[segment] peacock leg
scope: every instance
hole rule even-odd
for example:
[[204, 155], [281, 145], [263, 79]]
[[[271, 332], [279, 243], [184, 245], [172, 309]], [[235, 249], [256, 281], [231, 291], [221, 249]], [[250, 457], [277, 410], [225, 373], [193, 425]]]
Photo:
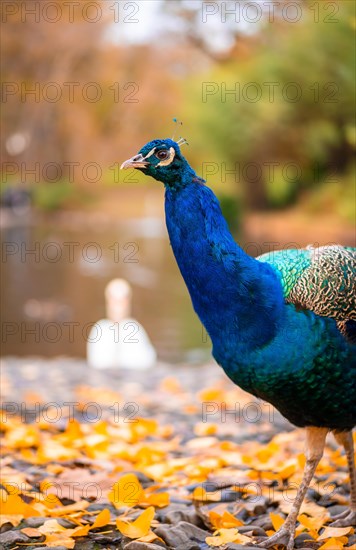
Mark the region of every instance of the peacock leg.
[[336, 527], [341, 527], [356, 526], [356, 475], [355, 470], [354, 447], [352, 434], [352, 430], [347, 432], [334, 432], [335, 440], [344, 447], [347, 459], [350, 481], [350, 491], [351, 495], [350, 504], [350, 509], [334, 517], [334, 520], [331, 526]]
[[317, 466], [323, 454], [326, 436], [328, 432], [327, 428], [306, 427], [306, 462], [303, 474], [303, 478], [301, 484], [298, 489], [297, 494], [290, 511], [282, 527], [272, 536], [258, 545], [263, 548], [269, 548], [277, 544], [284, 544], [288, 550], [294, 549], [294, 540], [296, 523], [299, 512], [306, 493], [315, 472]]

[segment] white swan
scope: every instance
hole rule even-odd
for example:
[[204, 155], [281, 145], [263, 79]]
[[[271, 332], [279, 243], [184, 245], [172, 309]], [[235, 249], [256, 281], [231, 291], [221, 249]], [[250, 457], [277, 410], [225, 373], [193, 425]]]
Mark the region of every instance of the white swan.
[[87, 361], [90, 367], [98, 369], [113, 368], [122, 368], [142, 370], [150, 368], [156, 363], [157, 357], [156, 352], [145, 330], [138, 321], [130, 317], [131, 311], [132, 290], [128, 282], [123, 279], [114, 279], [106, 286], [105, 293], [107, 318], [100, 320], [94, 324], [90, 332], [87, 343]]

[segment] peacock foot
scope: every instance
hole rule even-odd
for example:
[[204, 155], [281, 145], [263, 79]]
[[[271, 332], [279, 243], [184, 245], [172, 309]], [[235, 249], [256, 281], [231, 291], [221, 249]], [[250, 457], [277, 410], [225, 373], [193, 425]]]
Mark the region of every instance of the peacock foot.
[[284, 545], [287, 550], [293, 550], [294, 546], [295, 525], [288, 525], [284, 524], [277, 532], [266, 540], [262, 541], [263, 542], [258, 543], [257, 547], [266, 548], [270, 548], [277, 544]]
[[329, 525], [332, 527], [343, 527], [356, 526], [356, 511], [355, 511], [349, 509], [340, 514], [339, 514], [333, 518], [334, 521]]

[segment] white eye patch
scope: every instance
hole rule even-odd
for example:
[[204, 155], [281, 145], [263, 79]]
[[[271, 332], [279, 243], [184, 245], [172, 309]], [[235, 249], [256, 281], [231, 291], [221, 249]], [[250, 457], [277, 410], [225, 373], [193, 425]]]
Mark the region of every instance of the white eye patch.
[[172, 146], [169, 150], [169, 157], [166, 159], [159, 162], [156, 166], [156, 167], [161, 166], [167, 166], [171, 164], [174, 159], [175, 155], [175, 150]]
[[155, 147], [143, 158], [146, 159], [153, 155], [156, 149], [156, 147]]

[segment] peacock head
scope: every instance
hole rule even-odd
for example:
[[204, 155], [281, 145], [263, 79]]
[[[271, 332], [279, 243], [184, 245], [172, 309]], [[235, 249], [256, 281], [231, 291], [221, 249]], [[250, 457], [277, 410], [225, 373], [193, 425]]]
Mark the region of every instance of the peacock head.
[[186, 143], [184, 139], [177, 142], [168, 138], [166, 139], [159, 139], [151, 141], [144, 145], [136, 155], [127, 160], [121, 165], [121, 169], [128, 169], [133, 168], [137, 169], [159, 181], [163, 182], [166, 186], [176, 188], [188, 183], [195, 174], [182, 154], [180, 150], [180, 145]]

